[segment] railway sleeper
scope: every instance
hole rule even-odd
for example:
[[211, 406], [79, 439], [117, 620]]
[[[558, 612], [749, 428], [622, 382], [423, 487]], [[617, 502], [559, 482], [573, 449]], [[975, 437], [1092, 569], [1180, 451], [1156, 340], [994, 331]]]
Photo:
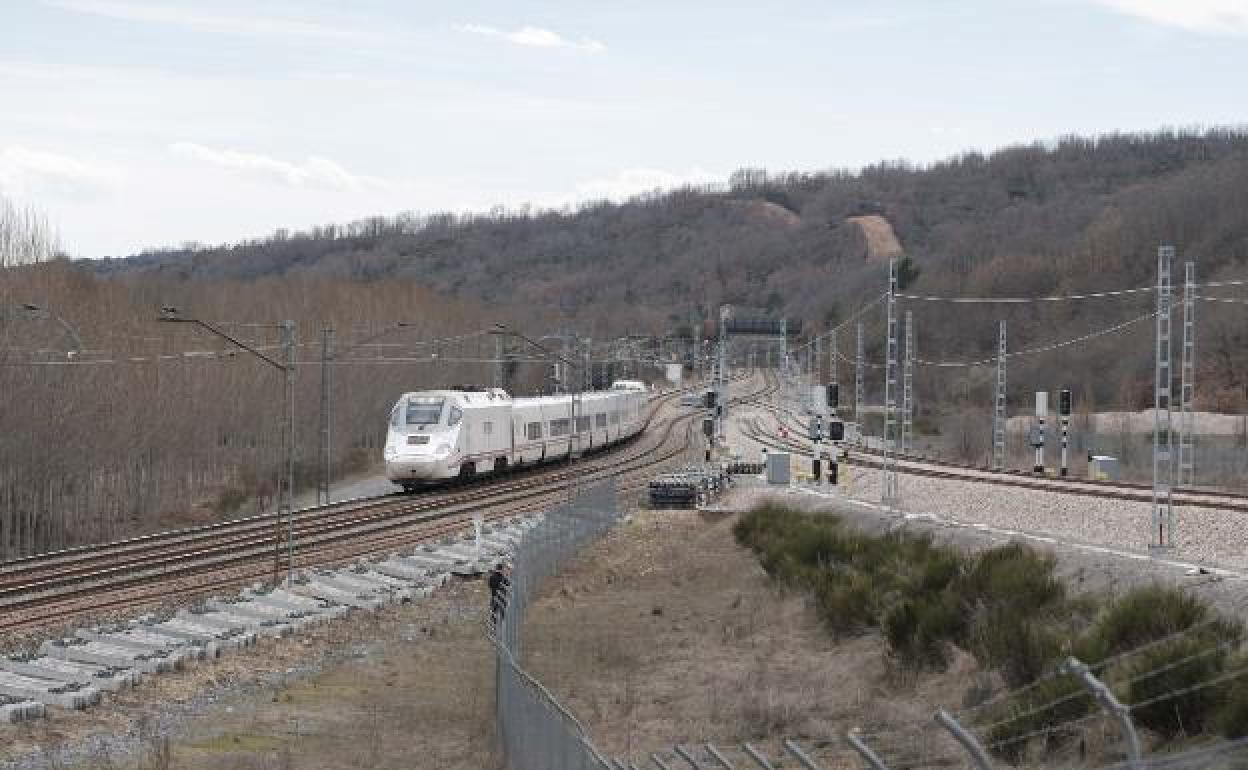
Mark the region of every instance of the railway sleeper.
[[22, 660], [10, 658], [0, 658], [0, 670], [37, 678], [95, 687], [102, 691], [115, 692], [127, 689], [137, 683], [141, 675], [132, 669], [76, 663], [43, 656]]
[[151, 639], [124, 632], [104, 632], [97, 629], [79, 629], [74, 633], [77, 638], [90, 642], [97, 642], [140, 652], [166, 656], [172, 663], [175, 669], [181, 669], [187, 660], [201, 660], [204, 656], [202, 649], [194, 649], [179, 645], [158, 642]]
[[0, 722], [13, 723], [28, 721], [43, 717], [46, 712], [46, 707], [41, 703], [21, 698], [0, 695]]
[[256, 592], [245, 594], [252, 602], [261, 606], [288, 613], [302, 612], [307, 613], [317, 613], [327, 619], [335, 619], [344, 616], [350, 608], [344, 605], [319, 599], [310, 598], [293, 593], [283, 588], [278, 588], [266, 593], [262, 592]]
[[243, 598], [227, 602], [216, 600], [209, 600], [208, 608], [261, 622], [269, 621], [285, 627], [286, 631], [282, 635], [287, 635], [295, 629], [325, 620], [317, 612], [305, 610], [288, 611], [268, 606]]
[[343, 589], [318, 578], [310, 578], [304, 583], [297, 582], [291, 585], [290, 590], [295, 593], [308, 597], [329, 600], [359, 609], [374, 610], [380, 608], [386, 603], [379, 598], [358, 592]]
[[255, 645], [255, 635], [238, 628], [228, 629], [221, 629], [193, 623], [182, 618], [177, 617], [150, 626], [159, 633], [183, 639], [200, 641], [206, 644], [214, 644], [219, 650], [234, 649]]
[[8, 672], [0, 672], [0, 694], [38, 702], [48, 706], [54, 706], [74, 710], [81, 710], [98, 703], [102, 697], [100, 691], [92, 686], [46, 680]]
[[168, 656], [160, 653], [148, 653], [99, 642], [90, 642], [80, 639], [73, 638], [44, 641], [39, 650], [47, 656], [83, 663], [134, 668], [145, 674], [165, 673], [174, 669], [173, 663]]
[[186, 617], [197, 623], [203, 623], [226, 629], [243, 628], [257, 635], [272, 638], [280, 638], [290, 635], [294, 628], [288, 623], [284, 623], [272, 618], [262, 618], [249, 615], [238, 614], [233, 609], [233, 605], [222, 605], [230, 609], [221, 610], [210, 607], [210, 611], [205, 613], [193, 615], [184, 610], [179, 611], [179, 616]]

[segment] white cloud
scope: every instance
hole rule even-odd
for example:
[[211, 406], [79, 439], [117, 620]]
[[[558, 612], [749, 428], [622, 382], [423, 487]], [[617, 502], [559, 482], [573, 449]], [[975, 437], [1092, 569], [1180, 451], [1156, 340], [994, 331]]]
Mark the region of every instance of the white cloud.
[[168, 3], [138, 2], [127, 0], [44, 0], [45, 5], [68, 11], [126, 21], [169, 24], [212, 32], [242, 35], [322, 37], [338, 38], [352, 36], [352, 32], [343, 25], [281, 17], [224, 15], [197, 11], [183, 6]]
[[580, 183], [576, 187], [577, 197], [581, 199], [594, 200], [606, 199], [620, 201], [641, 193], [670, 189], [687, 185], [701, 185], [724, 182], [724, 177], [696, 168], [684, 173], [675, 173], [657, 169], [635, 168], [622, 170], [613, 176]]
[[16, 197], [58, 197], [81, 198], [91, 196], [108, 184], [112, 175], [106, 170], [98, 166], [67, 155], [15, 145], [0, 148], [0, 189]]
[[1124, 14], [1141, 18], [1154, 23], [1205, 33], [1231, 35], [1248, 35], [1248, 1], [1244, 0], [1093, 0], [1098, 3]]
[[190, 142], [178, 142], [170, 145], [170, 149], [177, 155], [247, 176], [273, 181], [293, 187], [304, 188], [318, 188], [347, 191], [357, 191], [366, 187], [379, 187], [385, 185], [384, 181], [376, 178], [353, 174], [335, 161], [322, 157], [312, 156], [302, 163], [293, 163], [261, 154], [250, 153], [229, 149], [213, 148]]
[[474, 24], [455, 25], [459, 31], [505, 40], [515, 45], [546, 48], [566, 48], [580, 50], [592, 53], [598, 53], [606, 50], [606, 46], [601, 42], [584, 36], [574, 40], [566, 38], [551, 30], [539, 27], [525, 26], [509, 31], [490, 26]]

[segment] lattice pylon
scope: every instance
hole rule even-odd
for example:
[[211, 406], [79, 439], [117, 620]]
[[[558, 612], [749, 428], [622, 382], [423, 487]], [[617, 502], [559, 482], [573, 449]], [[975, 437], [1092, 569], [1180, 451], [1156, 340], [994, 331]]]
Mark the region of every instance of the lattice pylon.
[[895, 454], [897, 450], [897, 408], [896, 401], [898, 380], [898, 321], [896, 311], [897, 280], [896, 275], [896, 260], [891, 258], [889, 266], [889, 287], [887, 297], [887, 332], [884, 398], [884, 422], [881, 503], [888, 507], [894, 507], [899, 501]]
[[1195, 297], [1194, 262], [1188, 260], [1185, 264], [1185, 279], [1183, 299], [1181, 369], [1180, 402], [1181, 411], [1179, 437], [1177, 485], [1182, 486], [1194, 484], [1194, 390], [1195, 384], [1194, 313]]
[[1174, 518], [1172, 495], [1174, 466], [1172, 428], [1171, 315], [1172, 311], [1171, 290], [1171, 271], [1175, 250], [1170, 246], [1161, 246], [1158, 251], [1156, 315], [1154, 417], [1153, 446], [1153, 499], [1150, 533], [1150, 549], [1170, 550], [1174, 547]]
[[999, 323], [999, 337], [997, 357], [997, 372], [994, 402], [992, 458], [992, 468], [1001, 471], [1005, 466], [1007, 411], [1007, 323], [1002, 319]]

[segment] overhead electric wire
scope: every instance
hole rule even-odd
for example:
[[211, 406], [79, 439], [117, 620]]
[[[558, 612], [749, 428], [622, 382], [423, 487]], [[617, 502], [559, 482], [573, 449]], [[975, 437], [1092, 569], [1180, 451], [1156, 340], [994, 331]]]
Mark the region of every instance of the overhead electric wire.
[[[0, 360], [0, 366], [13, 367], [61, 367], [130, 364], [200, 359], [215, 360], [229, 360], [241, 358], [244, 349], [231, 346], [220, 350], [188, 350], [171, 353], [126, 356], [107, 351], [46, 351], [66, 355], [65, 360], [23, 361]], [[491, 334], [487, 329], [474, 332], [436, 339], [394, 344], [412, 348], [451, 344]], [[434, 358], [411, 359], [407, 362], [437, 361], [450, 362], [497, 362], [497, 359], [454, 359], [438, 356]], [[254, 351], [273, 352], [284, 350], [286, 346], [279, 344], [254, 345]], [[316, 342], [295, 343], [294, 348], [312, 348], [320, 345]], [[13, 350], [27, 352], [31, 349], [0, 348], [0, 356]], [[365, 362], [385, 360], [386, 359], [347, 359], [348, 361]], [[296, 365], [321, 364], [317, 361], [295, 361]], [[107, 358], [89, 358], [90, 355], [107, 356]], [[342, 360], [332, 359], [331, 364], [342, 363]]]
[[876, 305], [884, 301], [889, 295], [885, 292], [860, 306], [855, 312], [835, 326], [813, 337], [808, 341], [802, 345], [792, 348], [791, 351], [794, 352], [813, 346], [816, 340], [828, 339], [837, 332], [865, 314]]
[[[1071, 339], [1045, 345], [1013, 351], [1007, 351], [1006, 358], [1040, 354], [1067, 347], [1121, 331], [1133, 325], [1156, 317], [1157, 313], [1153, 312], [1104, 329], [1097, 330]], [[971, 361], [934, 361], [922, 359], [913, 359], [916, 365], [930, 366], [941, 368], [960, 368], [995, 364], [999, 358], [993, 357]]]
[[1131, 289], [1115, 290], [1077, 294], [1032, 297], [961, 297], [907, 294], [903, 293], [893, 294], [897, 299], [926, 302], [944, 302], [956, 304], [1021, 304], [1044, 303], [1097, 299], [1131, 295], [1156, 291], [1157, 286], [1148, 286]]

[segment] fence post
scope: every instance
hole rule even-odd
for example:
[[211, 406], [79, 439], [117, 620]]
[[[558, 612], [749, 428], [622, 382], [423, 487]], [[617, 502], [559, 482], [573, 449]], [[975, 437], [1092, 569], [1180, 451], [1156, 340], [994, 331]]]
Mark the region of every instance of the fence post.
[[1128, 708], [1118, 701], [1108, 686], [1095, 677], [1088, 666], [1073, 656], [1063, 664], [1063, 670], [1077, 678], [1082, 686], [1092, 695], [1102, 709], [1119, 723], [1126, 744], [1129, 767], [1138, 769], [1141, 764], [1141, 751], [1139, 739]]
[[706, 750], [711, 754], [720, 765], [728, 770], [735, 770], [735, 768], [709, 741], [705, 746]]
[[693, 756], [681, 746], [678, 745], [673, 747], [674, 752], [691, 765], [692, 770], [701, 770], [701, 766]]
[[749, 743], [744, 743], [743, 748], [747, 755], [764, 770], [776, 770], [770, 761], [759, 752]]
[[887, 766], [871, 748], [861, 739], [859, 730], [855, 728], [846, 732], [845, 738], [848, 744], [875, 770], [888, 770]]
[[954, 738], [964, 747], [979, 770], [994, 770], [991, 760], [976, 738], [945, 711], [941, 709], [935, 714], [935, 720], [949, 731]]
[[806, 755], [794, 741], [786, 739], [783, 744], [785, 749], [801, 764], [808, 770], [822, 770], [813, 760]]

